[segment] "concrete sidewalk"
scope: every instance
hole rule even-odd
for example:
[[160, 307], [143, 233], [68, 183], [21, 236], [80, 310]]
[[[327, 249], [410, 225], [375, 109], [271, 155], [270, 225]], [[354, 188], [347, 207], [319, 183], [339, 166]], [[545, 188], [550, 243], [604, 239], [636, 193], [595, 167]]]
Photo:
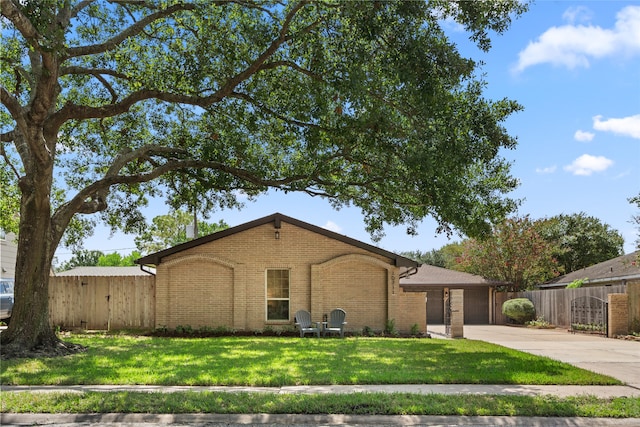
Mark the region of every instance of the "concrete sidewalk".
[[[480, 340], [563, 361], [585, 369], [611, 376], [627, 383], [622, 386], [544, 386], [518, 385], [423, 385], [288, 386], [284, 387], [231, 387], [95, 386], [1, 386], [1, 392], [83, 392], [132, 391], [155, 392], [202, 391], [319, 394], [337, 394], [363, 392], [401, 392], [424, 394], [460, 394], [462, 399], [465, 394], [500, 395], [553, 395], [561, 397], [581, 395], [593, 395], [601, 398], [624, 397], [640, 397], [640, 342], [616, 340], [595, 336], [571, 334], [563, 330], [542, 330], [490, 325], [464, 325], [464, 338]], [[338, 425], [345, 426], [403, 425], [408, 426], [469, 426], [570, 427], [611, 426], [640, 427], [640, 419], [590, 418], [430, 416], [354, 416], [333, 414], [321, 415], [263, 414], [226, 415], [216, 414], [4, 414], [0, 416], [0, 425], [27, 425], [84, 426], [111, 425], [137, 427], [151, 425], [226, 427], [253, 425], [326, 426]], [[433, 337], [443, 337], [444, 327], [429, 327]]]
[[415, 416], [411, 415], [399, 416], [355, 416], [335, 414], [319, 415], [267, 414], [245, 414], [241, 415], [209, 414], [80, 414], [0, 414], [0, 425], [5, 426], [40, 425], [61, 426], [97, 426], [106, 425], [124, 427], [139, 427], [151, 425], [162, 425], [176, 427], [188, 426], [225, 427], [260, 426], [264, 425], [273, 426], [283, 425], [300, 427], [337, 426], [414, 426], [449, 427], [453, 426], [482, 427], [496, 426], [533, 427], [639, 427], [640, 419], [539, 417], [477, 416]]
[[479, 395], [519, 395], [523, 396], [552, 395], [560, 397], [583, 395], [591, 395], [600, 398], [627, 397], [640, 397], [640, 389], [628, 386], [574, 386], [552, 385], [489, 385], [467, 384], [402, 384], [400, 385], [323, 385], [303, 386], [257, 387], [191, 386], [160, 386], [138, 385], [82, 385], [60, 386], [1, 386], [1, 392], [72, 392], [76, 393], [93, 392], [116, 392], [120, 391], [133, 392], [167, 393], [191, 391], [196, 392], [228, 392], [232, 393], [247, 392], [285, 394], [345, 394], [363, 392], [431, 394], [462, 395], [468, 394]]

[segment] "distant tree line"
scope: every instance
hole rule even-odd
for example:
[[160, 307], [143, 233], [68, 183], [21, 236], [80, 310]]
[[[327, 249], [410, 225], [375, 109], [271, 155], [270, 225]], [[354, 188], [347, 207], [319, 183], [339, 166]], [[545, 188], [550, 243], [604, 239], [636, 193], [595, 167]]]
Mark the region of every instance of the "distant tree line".
[[[167, 214], [154, 217], [145, 231], [134, 239], [137, 249], [126, 256], [116, 252], [106, 254], [99, 250], [93, 250], [79, 249], [73, 252], [72, 258], [60, 265], [57, 271], [65, 271], [75, 267], [84, 266], [135, 266], [135, 260], [147, 254], [159, 251], [185, 242], [191, 239], [186, 230], [188, 226], [193, 226], [194, 218], [191, 213], [181, 210], [173, 210]], [[222, 220], [216, 223], [211, 223], [204, 221], [197, 221], [198, 235], [203, 236], [228, 228], [227, 224]]]
[[[426, 252], [414, 251], [402, 254], [422, 263], [479, 275], [488, 278], [511, 283], [506, 289], [514, 291], [530, 288], [537, 284], [543, 283], [559, 275], [569, 273], [622, 255], [624, 240], [620, 233], [598, 219], [582, 212], [577, 214], [567, 215], [563, 214], [548, 218], [533, 220], [527, 216], [510, 218], [495, 227], [490, 235], [483, 239], [466, 239], [461, 242], [446, 245], [439, 249]], [[640, 225], [640, 215], [634, 219]]]

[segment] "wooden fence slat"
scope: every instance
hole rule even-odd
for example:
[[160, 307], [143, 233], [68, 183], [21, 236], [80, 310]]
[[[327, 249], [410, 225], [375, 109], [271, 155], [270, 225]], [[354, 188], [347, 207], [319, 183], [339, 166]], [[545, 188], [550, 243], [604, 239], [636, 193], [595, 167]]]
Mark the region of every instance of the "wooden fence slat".
[[122, 329], [126, 328], [145, 329], [152, 329], [155, 325], [155, 276], [97, 276], [91, 277], [69, 276], [51, 276], [49, 287], [49, 315], [51, 324], [65, 328], [103, 329]]
[[578, 297], [589, 296], [607, 300], [607, 295], [613, 293], [626, 293], [627, 285], [622, 284], [618, 285], [593, 287], [587, 287], [571, 289], [550, 289], [519, 292], [514, 294], [506, 295], [505, 293], [497, 294], [496, 303], [496, 323], [503, 324], [506, 322], [501, 313], [502, 303], [508, 299], [515, 298], [527, 298], [532, 301], [536, 309], [536, 317], [542, 317], [548, 322], [562, 328], [570, 328], [571, 301]]

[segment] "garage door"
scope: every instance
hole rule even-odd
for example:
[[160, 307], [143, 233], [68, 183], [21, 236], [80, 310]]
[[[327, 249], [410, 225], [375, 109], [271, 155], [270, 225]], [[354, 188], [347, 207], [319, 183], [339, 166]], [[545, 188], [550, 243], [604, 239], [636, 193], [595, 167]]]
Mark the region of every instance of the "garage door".
[[482, 288], [480, 289], [464, 289], [464, 324], [489, 324], [489, 292], [487, 288]]
[[443, 290], [427, 290], [427, 325], [431, 325], [444, 324], [444, 312]]

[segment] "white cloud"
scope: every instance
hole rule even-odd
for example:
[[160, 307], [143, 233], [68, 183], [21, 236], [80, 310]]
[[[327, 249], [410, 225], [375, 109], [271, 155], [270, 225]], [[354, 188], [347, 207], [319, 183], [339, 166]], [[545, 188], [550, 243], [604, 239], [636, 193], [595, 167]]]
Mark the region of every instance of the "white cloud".
[[332, 221], [329, 220], [322, 228], [326, 229], [330, 231], [336, 232], [338, 233], [342, 231], [342, 228], [338, 225]]
[[613, 165], [613, 161], [603, 156], [595, 156], [584, 154], [575, 160], [569, 165], [565, 166], [564, 169], [574, 174], [575, 175], [588, 176], [595, 172], [601, 172]]
[[531, 66], [544, 63], [549, 63], [556, 66], [562, 66], [572, 69], [578, 67], [589, 67], [590, 60], [602, 58], [607, 56], [640, 55], [640, 6], [628, 6], [618, 12], [616, 22], [613, 28], [607, 29], [591, 25], [574, 25], [573, 21], [579, 17], [584, 19], [584, 13], [571, 9], [565, 12], [565, 19], [569, 20], [571, 24], [550, 28], [541, 35], [534, 42], [530, 42], [526, 48], [520, 52], [518, 62], [512, 71], [521, 72]]
[[590, 132], [579, 130], [577, 130], [574, 135], [574, 139], [577, 141], [583, 142], [587, 142], [592, 141], [595, 136], [595, 134]]
[[571, 7], [563, 13], [563, 19], [567, 22], [571, 24], [578, 22], [586, 22], [590, 21], [593, 15], [591, 10], [584, 6], [579, 6], [575, 7]]
[[600, 115], [593, 117], [593, 125], [594, 129], [613, 133], [625, 136], [629, 136], [636, 139], [640, 139], [640, 114], [622, 118], [615, 118], [604, 120], [603, 121]]
[[550, 174], [555, 172], [557, 168], [556, 165], [553, 165], [553, 166], [542, 168], [536, 168], [536, 173], [543, 174]]

